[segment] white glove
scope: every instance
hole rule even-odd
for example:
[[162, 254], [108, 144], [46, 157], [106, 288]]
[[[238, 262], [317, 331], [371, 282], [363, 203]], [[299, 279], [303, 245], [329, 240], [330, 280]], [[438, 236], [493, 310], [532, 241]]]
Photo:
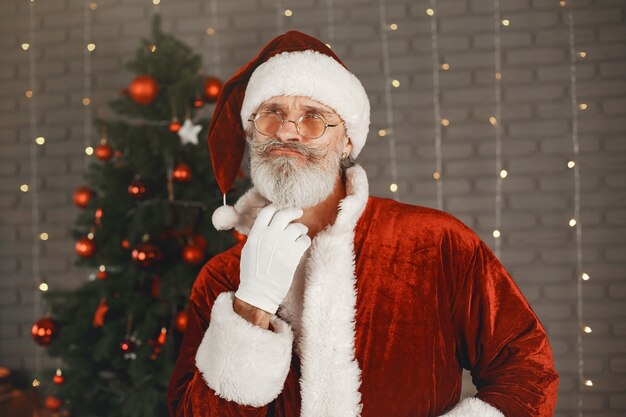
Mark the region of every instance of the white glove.
[[274, 315], [290, 288], [296, 269], [304, 253], [311, 244], [311, 240], [307, 234], [308, 228], [302, 223], [289, 223], [302, 216], [304, 210], [294, 208], [279, 210], [275, 205], [271, 204], [261, 210], [258, 214], [241, 253], [240, 266], [240, 284], [235, 296], [241, 300]]

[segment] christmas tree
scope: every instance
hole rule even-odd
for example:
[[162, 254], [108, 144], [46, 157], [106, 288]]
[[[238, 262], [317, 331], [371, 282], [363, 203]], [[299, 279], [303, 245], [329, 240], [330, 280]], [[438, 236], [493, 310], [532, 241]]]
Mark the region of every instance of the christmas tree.
[[200, 75], [201, 59], [185, 45], [161, 30], [160, 17], [155, 15], [152, 25], [152, 39], [144, 41], [127, 67], [137, 75], [121, 96], [109, 104], [118, 117], [114, 120], [96, 120], [94, 124], [103, 137], [94, 152], [97, 159], [89, 167], [85, 176], [86, 184], [74, 191], [74, 202], [82, 209], [72, 230], [76, 243], [77, 265], [89, 268], [93, 276], [77, 289], [49, 292], [46, 296], [50, 314], [33, 325], [34, 340], [46, 348], [50, 356], [60, 358], [61, 366], [42, 377], [44, 381], [53, 381], [57, 402], [48, 403], [49, 408], [60, 408], [73, 416], [167, 416], [165, 393], [186, 325], [185, 309], [191, 286], [204, 262], [235, 243], [235, 236], [216, 232], [211, 223], [211, 213], [223, 202], [211, 168], [208, 145], [197, 137], [205, 137], [209, 119], [191, 121], [207, 102], [216, 101], [221, 85], [217, 79]]

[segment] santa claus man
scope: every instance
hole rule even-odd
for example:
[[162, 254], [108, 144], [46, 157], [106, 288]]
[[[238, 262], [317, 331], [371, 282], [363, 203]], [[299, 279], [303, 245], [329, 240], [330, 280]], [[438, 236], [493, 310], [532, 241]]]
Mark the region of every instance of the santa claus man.
[[[407, 416], [490, 417], [552, 416], [556, 401], [558, 378], [546, 332], [516, 284], [486, 244], [461, 221], [442, 211], [369, 195], [367, 174], [355, 161], [365, 143], [369, 125], [370, 104], [362, 84], [324, 43], [303, 33], [290, 31], [270, 41], [262, 51], [226, 82], [219, 97], [209, 131], [212, 164], [225, 200], [241, 163], [246, 142], [250, 149], [250, 171], [254, 186], [232, 206], [222, 206], [214, 213], [213, 221], [218, 230], [234, 227], [248, 238], [207, 262], [194, 283], [189, 302], [189, 323], [167, 392], [171, 417], [264, 416], [289, 417], [403, 417]], [[462, 368], [470, 370], [478, 392], [474, 397], [460, 400]]]

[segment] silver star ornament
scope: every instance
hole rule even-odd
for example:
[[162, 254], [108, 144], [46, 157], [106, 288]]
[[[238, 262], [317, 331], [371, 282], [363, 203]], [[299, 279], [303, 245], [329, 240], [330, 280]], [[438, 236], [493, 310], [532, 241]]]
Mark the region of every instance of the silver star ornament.
[[181, 127], [178, 132], [179, 137], [181, 138], [181, 142], [183, 145], [189, 143], [196, 145], [198, 145], [198, 139], [197, 135], [202, 129], [202, 125], [194, 125], [191, 119], [187, 118]]

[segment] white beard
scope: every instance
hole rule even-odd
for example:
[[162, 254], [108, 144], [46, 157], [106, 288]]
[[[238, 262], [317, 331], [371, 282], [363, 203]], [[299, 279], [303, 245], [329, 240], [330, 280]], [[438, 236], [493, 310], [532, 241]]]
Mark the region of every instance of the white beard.
[[261, 195], [281, 209], [290, 207], [299, 208], [306, 208], [311, 207], [323, 201], [332, 193], [340, 170], [341, 152], [341, 142], [335, 150], [330, 149], [324, 157], [317, 161], [307, 160], [308, 158], [300, 156], [284, 154], [263, 154], [252, 149], [250, 157], [251, 179], [256, 188]]

